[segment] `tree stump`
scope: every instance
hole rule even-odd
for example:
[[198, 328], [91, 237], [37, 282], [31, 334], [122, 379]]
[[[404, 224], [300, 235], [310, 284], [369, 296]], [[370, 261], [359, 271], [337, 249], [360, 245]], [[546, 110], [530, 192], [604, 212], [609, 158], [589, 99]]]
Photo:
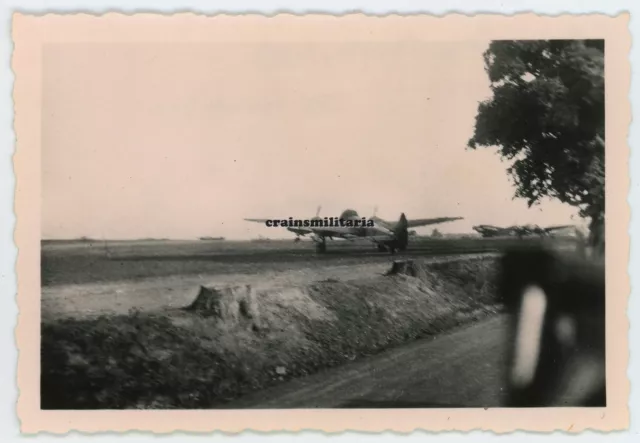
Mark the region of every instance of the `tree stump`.
[[388, 271], [386, 275], [399, 275], [397, 274], [405, 275], [409, 275], [415, 277], [417, 274], [415, 265], [413, 260], [402, 260], [400, 261], [394, 261], [391, 270]]
[[428, 273], [424, 267], [421, 263], [417, 263], [412, 260], [399, 260], [393, 262], [392, 268], [384, 275], [388, 276], [399, 275], [403, 275], [412, 277], [417, 278], [423, 281], [428, 281]]
[[254, 331], [261, 329], [260, 315], [256, 292], [252, 289], [251, 285], [245, 285], [241, 286], [234, 286], [218, 289], [211, 287], [200, 286], [199, 292], [195, 300], [185, 309], [205, 317], [214, 317], [219, 319], [228, 326], [240, 326], [245, 325]]
[[199, 292], [192, 304], [185, 309], [206, 316], [213, 316], [221, 318], [222, 314], [222, 300], [223, 294], [215, 288], [210, 287], [200, 286]]

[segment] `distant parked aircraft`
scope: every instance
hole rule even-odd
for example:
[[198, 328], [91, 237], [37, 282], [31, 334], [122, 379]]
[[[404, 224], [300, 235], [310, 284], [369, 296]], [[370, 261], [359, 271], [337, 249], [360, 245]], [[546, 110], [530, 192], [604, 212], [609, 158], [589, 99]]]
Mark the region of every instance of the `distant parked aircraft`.
[[[353, 240], [361, 238], [369, 240], [378, 246], [378, 250], [394, 253], [398, 250], [406, 250], [410, 234], [416, 234], [407, 228], [441, 223], [461, 219], [461, 217], [448, 218], [419, 219], [409, 221], [403, 212], [397, 222], [389, 222], [377, 217], [367, 220], [368, 224], [363, 226], [365, 218], [359, 216], [354, 209], [346, 209], [338, 218], [345, 221], [359, 222], [360, 226], [340, 226], [336, 219], [318, 216], [322, 207], [318, 207], [316, 214], [310, 221], [309, 225], [283, 226], [289, 231], [296, 234], [297, 238], [308, 235], [316, 244], [316, 251], [321, 253], [326, 251], [326, 239], [339, 238], [349, 240]], [[252, 219], [246, 219], [246, 221], [265, 223], [270, 219]]]
[[490, 225], [478, 225], [473, 227], [473, 229], [484, 237], [515, 236], [519, 237], [530, 236], [548, 236], [554, 231], [573, 227], [573, 225], [560, 225], [543, 228], [536, 225], [516, 225], [504, 228]]

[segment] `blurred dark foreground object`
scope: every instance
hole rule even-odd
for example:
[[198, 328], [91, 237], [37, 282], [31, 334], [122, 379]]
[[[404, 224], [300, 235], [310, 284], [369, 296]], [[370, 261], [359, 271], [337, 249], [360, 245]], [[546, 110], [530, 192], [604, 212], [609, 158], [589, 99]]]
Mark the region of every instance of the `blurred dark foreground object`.
[[593, 262], [577, 256], [570, 256], [542, 249], [526, 249], [507, 251], [502, 260], [502, 278], [499, 296], [504, 302], [510, 315], [510, 329], [507, 372], [508, 407], [579, 406], [606, 406], [605, 353], [605, 279], [604, 264]]

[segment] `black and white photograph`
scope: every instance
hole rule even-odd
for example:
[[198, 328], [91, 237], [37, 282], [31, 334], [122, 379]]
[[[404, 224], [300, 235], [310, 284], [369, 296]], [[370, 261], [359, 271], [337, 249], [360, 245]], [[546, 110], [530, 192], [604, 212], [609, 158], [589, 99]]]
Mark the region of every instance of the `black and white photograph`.
[[[420, 37], [419, 26], [386, 19], [291, 18], [290, 28], [247, 19], [236, 34], [234, 20], [194, 19], [193, 29], [183, 39], [172, 38], [169, 19], [148, 18], [149, 29], [167, 38], [130, 37], [129, 18], [113, 17], [112, 39], [103, 38], [105, 17], [95, 18], [41, 46], [39, 185], [40, 189], [39, 406], [42, 411], [125, 410], [405, 410], [531, 408], [607, 408], [624, 395], [608, 384], [610, 296], [607, 260], [621, 242], [605, 242], [611, 220], [608, 186], [611, 148], [605, 129], [611, 42], [595, 31], [590, 38], [548, 38], [498, 37], [490, 31]], [[343, 30], [372, 27], [351, 39]], [[76, 21], [51, 18], [52, 29]], [[223, 38], [206, 40], [207, 25]]]

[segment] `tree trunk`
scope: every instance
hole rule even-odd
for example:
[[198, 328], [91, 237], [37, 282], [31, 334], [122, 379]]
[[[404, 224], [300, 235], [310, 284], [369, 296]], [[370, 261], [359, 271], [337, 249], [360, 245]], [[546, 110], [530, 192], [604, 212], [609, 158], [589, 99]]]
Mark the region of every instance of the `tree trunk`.
[[605, 219], [604, 214], [600, 214], [592, 217], [589, 228], [589, 239], [588, 243], [594, 257], [604, 257], [605, 251]]

